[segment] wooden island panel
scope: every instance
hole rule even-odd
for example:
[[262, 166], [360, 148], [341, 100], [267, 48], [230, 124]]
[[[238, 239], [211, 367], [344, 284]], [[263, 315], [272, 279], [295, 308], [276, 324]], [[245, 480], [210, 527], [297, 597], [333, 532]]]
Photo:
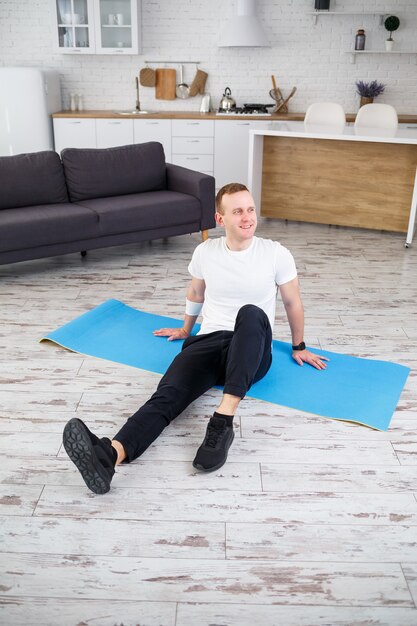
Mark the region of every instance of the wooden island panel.
[[303, 138], [298, 137], [264, 136], [261, 213], [264, 217], [402, 232], [407, 232], [413, 188], [417, 164], [417, 145]]

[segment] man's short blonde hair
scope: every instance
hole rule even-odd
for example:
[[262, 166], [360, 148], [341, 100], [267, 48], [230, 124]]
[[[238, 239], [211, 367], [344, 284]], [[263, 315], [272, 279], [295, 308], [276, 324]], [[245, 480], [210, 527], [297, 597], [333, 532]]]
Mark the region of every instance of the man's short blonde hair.
[[238, 183], [230, 183], [223, 186], [218, 192], [216, 196], [216, 211], [221, 214], [224, 215], [224, 210], [222, 206], [223, 195], [230, 195], [242, 191], [249, 191], [245, 185]]

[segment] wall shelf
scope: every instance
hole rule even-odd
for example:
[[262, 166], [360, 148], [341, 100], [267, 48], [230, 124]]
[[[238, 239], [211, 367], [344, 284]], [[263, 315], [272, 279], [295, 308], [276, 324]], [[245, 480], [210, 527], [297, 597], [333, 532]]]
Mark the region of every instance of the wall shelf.
[[319, 16], [336, 15], [342, 16], [344, 15], [367, 16], [378, 16], [380, 25], [384, 24], [383, 23], [384, 16], [389, 14], [385, 12], [383, 13], [375, 11], [371, 12], [357, 12], [349, 11], [351, 12], [339, 11], [316, 11], [308, 13], [313, 16], [313, 24], [317, 24], [317, 19]]
[[417, 50], [394, 50], [390, 51], [382, 50], [364, 50], [362, 51], [352, 50], [345, 53], [350, 55], [350, 62], [354, 64], [356, 61], [356, 55], [377, 54], [389, 55], [398, 54], [406, 54], [415, 55], [415, 61], [417, 65]]

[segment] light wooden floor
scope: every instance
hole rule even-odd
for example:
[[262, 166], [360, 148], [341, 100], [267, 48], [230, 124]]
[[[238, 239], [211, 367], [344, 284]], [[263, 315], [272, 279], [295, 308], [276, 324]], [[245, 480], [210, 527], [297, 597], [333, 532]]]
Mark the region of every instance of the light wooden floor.
[[[100, 497], [89, 492], [61, 447], [62, 428], [69, 417], [80, 416], [100, 435], [112, 435], [152, 391], [159, 377], [150, 373], [75, 354], [37, 340], [41, 336], [111, 297], [143, 310], [182, 317], [187, 279], [186, 266], [199, 235], [89, 253], [83, 261], [78, 254], [0, 267], [0, 422], [1, 624], [30, 625], [253, 626], [379, 625], [414, 626], [417, 622], [417, 245], [405, 251], [403, 235], [273, 221], [262, 223], [257, 234], [278, 239], [290, 248], [297, 259], [307, 317], [306, 340], [309, 344], [354, 355], [395, 361], [413, 368], [387, 434], [251, 399], [243, 401], [235, 422], [236, 438], [224, 468], [206, 476], [194, 471], [191, 462], [220, 394], [215, 389], [191, 406], [138, 461], [117, 471], [110, 493]], [[289, 340], [281, 303], [277, 310], [276, 336]]]

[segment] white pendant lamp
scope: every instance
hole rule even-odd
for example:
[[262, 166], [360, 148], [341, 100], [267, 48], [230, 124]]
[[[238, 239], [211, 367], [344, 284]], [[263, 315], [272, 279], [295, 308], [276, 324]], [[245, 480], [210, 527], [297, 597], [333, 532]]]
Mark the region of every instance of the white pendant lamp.
[[265, 47], [269, 46], [266, 35], [256, 14], [255, 0], [238, 0], [232, 17], [223, 28], [220, 36], [219, 47]]

